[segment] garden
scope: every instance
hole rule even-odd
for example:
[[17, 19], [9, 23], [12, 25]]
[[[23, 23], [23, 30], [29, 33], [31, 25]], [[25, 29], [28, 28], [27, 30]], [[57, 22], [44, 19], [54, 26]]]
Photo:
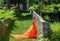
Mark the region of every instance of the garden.
[[[15, 11], [16, 10], [15, 6], [14, 6], [9, 9], [6, 6], [4, 6], [4, 1], [6, 1], [6, 0], [0, 0], [0, 25], [3, 24], [3, 26], [5, 27], [4, 30], [6, 30], [4, 35], [1, 35], [1, 33], [0, 33], [0, 36], [2, 36], [2, 40], [1, 37], [0, 38], [1, 41], [33, 41], [34, 39], [28, 38], [28, 39], [15, 39], [13, 37], [10, 36], [10, 34], [22, 34], [28, 30], [30, 26], [32, 25], [32, 15], [29, 10], [35, 10], [40, 15], [40, 12], [43, 12], [41, 13], [42, 18], [46, 21], [50, 23], [50, 27], [51, 27], [52, 32], [50, 32], [51, 33], [51, 37], [49, 41], [60, 41], [60, 33], [59, 32], [60, 32], [60, 0], [44, 0], [42, 1], [42, 5], [41, 5], [41, 3], [40, 3], [41, 1], [39, 1], [39, 4], [37, 0], [32, 0], [30, 1], [30, 6], [28, 11], [22, 11], [22, 10], [18, 10], [18, 8], [17, 8], [17, 11]], [[41, 10], [41, 6], [42, 6], [42, 10]], [[3, 32], [2, 30], [1, 32]], [[17, 12], [19, 12], [17, 13]], [[0, 28], [2, 28], [0, 27]], [[5, 19], [6, 19], [6, 20]], [[4, 21], [5, 20], [5, 21]], [[7, 21], [7, 22], [6, 22]], [[2, 34], [3, 34], [3, 33]]]

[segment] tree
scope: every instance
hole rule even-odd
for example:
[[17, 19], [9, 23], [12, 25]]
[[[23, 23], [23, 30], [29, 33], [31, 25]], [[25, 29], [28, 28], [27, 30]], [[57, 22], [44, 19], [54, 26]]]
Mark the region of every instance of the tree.
[[4, 0], [0, 0], [0, 7], [2, 7], [4, 2]]

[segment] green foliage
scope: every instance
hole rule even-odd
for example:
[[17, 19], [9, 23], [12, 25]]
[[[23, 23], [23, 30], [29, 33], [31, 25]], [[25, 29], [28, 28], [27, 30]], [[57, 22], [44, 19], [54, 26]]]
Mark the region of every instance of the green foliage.
[[50, 4], [52, 5], [48, 5], [43, 8], [43, 12], [54, 12], [56, 6], [59, 12], [60, 10], [60, 4]]
[[[43, 2], [43, 9], [42, 12], [48, 12], [48, 13], [54, 12], [54, 10], [56, 10], [57, 7], [58, 11], [55, 11], [56, 12], [60, 11], [60, 4], [57, 4], [53, 2], [57, 2], [58, 0], [44, 0], [42, 1]], [[34, 4], [30, 8], [34, 9], [35, 10], [37, 8], [38, 8], [39, 5], [38, 5], [38, 1], [37, 0], [31, 0], [31, 4]], [[44, 3], [46, 2], [47, 4]], [[48, 4], [50, 2], [50, 4]], [[60, 1], [58, 2], [59, 3]], [[37, 2], [37, 5], [36, 2]], [[33, 7], [36, 7], [36, 8]], [[41, 6], [40, 6], [41, 7]], [[56, 7], [56, 8], [55, 7]]]
[[0, 20], [2, 20], [8, 18], [12, 19], [12, 20], [16, 19], [14, 14], [14, 10], [1, 10], [0, 8]]
[[0, 7], [3, 6], [4, 0], [0, 0]]
[[43, 7], [43, 12], [54, 12], [54, 5], [48, 5], [46, 6], [45, 7], [44, 9]]
[[54, 22], [56, 23], [51, 24], [51, 28], [53, 33], [52, 32], [51, 39], [53, 41], [60, 41], [60, 23], [58, 22]]
[[30, 0], [30, 5], [38, 4], [38, 0]]
[[47, 15], [43, 17], [45, 19], [43, 20], [50, 21], [50, 19], [48, 15]]
[[32, 6], [31, 5], [29, 9], [32, 10], [37, 10], [35, 9], [39, 6], [35, 4]]

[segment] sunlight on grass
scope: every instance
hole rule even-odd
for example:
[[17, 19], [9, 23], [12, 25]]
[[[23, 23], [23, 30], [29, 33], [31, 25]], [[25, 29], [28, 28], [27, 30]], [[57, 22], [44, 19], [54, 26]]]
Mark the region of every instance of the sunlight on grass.
[[13, 31], [12, 29], [12, 33], [19, 34], [21, 34], [25, 32], [31, 25], [32, 21], [31, 20], [27, 20], [21, 21], [16, 20], [14, 26], [15, 27]]

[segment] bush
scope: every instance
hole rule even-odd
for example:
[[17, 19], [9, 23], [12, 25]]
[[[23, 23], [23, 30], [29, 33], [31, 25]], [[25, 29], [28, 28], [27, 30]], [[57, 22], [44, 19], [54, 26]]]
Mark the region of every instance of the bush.
[[51, 28], [53, 33], [52, 33], [51, 37], [51, 41], [60, 41], [60, 23], [58, 22], [54, 22], [56, 23], [51, 24]]
[[9, 18], [13, 20], [16, 19], [15, 15], [14, 14], [14, 10], [5, 10], [7, 9], [3, 10], [0, 9], [0, 21], [2, 21], [4, 19]]

